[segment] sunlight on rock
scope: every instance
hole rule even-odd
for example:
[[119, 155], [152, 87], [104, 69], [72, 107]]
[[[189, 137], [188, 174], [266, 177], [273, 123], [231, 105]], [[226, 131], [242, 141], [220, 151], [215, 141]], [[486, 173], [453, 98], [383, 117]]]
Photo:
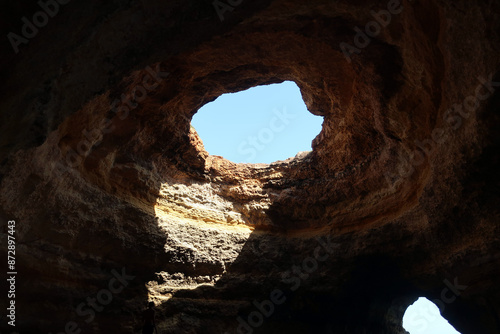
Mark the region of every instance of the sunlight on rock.
[[[158, 225], [165, 233], [166, 237], [165, 252], [169, 258], [169, 263], [184, 265], [188, 263], [192, 263], [194, 272], [200, 272], [198, 276], [189, 276], [183, 273], [156, 272], [156, 280], [147, 282], [148, 299], [159, 303], [169, 300], [180, 290], [193, 290], [202, 286], [214, 286], [226, 271], [226, 267], [235, 261], [252, 232], [253, 228], [245, 224], [241, 213], [234, 209], [232, 203], [213, 193], [209, 184], [202, 184], [192, 183], [188, 185], [179, 183], [165, 183], [161, 185], [160, 194], [155, 207], [155, 213]], [[204, 270], [194, 271], [197, 268], [208, 268]]]

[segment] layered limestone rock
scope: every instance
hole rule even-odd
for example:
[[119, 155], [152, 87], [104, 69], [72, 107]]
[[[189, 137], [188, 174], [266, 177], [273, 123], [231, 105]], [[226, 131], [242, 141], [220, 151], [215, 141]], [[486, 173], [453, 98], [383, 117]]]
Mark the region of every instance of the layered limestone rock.
[[[149, 300], [156, 304], [158, 330], [163, 333], [405, 333], [401, 321], [406, 308], [421, 295], [433, 300], [453, 326], [463, 334], [500, 333], [500, 272], [498, 148], [500, 5], [494, 1], [339, 1], [266, 0], [222, 2], [199, 1], [75, 2], [59, 6], [58, 13], [14, 54], [9, 43], [0, 59], [4, 82], [0, 103], [2, 112], [0, 208], [2, 245], [7, 243], [7, 221], [16, 220], [17, 331], [24, 333], [54, 332], [123, 333], [140, 332], [141, 311]], [[324, 118], [322, 130], [313, 141], [313, 151], [270, 164], [239, 164], [208, 154], [190, 121], [199, 108], [222, 94], [286, 80], [297, 82], [309, 111]], [[11, 31], [22, 24], [21, 18], [41, 10], [39, 5], [14, 4], [8, 10]]]

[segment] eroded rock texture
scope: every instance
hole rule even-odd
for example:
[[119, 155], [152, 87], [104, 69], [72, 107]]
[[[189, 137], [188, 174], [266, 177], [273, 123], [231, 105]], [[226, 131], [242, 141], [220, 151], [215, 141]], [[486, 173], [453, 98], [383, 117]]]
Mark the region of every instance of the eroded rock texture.
[[[155, 301], [159, 331], [165, 333], [405, 333], [401, 320], [407, 307], [421, 295], [435, 301], [451, 324], [463, 334], [500, 333], [499, 151], [499, 57], [500, 5], [497, 0], [471, 1], [306, 1], [292, 0], [234, 1], [221, 20], [211, 1], [76, 1], [60, 6], [58, 13], [14, 54], [8, 39], [3, 39], [1, 109], [1, 245], [7, 242], [7, 220], [17, 220], [17, 330], [22, 333], [60, 332], [131, 333], [140, 330], [140, 313], [147, 301]], [[189, 121], [199, 108], [224, 93], [286, 80], [296, 81], [310, 112], [324, 117], [323, 129], [313, 142], [313, 152], [268, 165], [235, 164], [220, 157], [209, 155]], [[22, 0], [4, 7], [2, 14], [5, 30], [21, 34], [23, 15], [29, 18], [41, 8]], [[391, 18], [380, 14], [378, 28], [373, 15], [390, 7]], [[357, 37], [367, 26], [372, 37]]]

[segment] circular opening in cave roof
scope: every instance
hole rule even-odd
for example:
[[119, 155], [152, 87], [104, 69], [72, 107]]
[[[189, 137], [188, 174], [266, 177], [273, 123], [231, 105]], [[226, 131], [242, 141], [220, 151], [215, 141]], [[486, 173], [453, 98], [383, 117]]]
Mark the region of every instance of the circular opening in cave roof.
[[220, 95], [215, 101], [206, 104], [194, 115], [191, 124], [195, 129], [202, 141], [207, 152], [212, 155], [217, 155], [236, 163], [268, 163], [293, 157], [300, 152], [311, 151], [312, 140], [321, 132], [323, 117], [316, 116], [309, 112], [303, 100], [299, 87], [293, 81], [286, 81], [279, 84], [257, 86], [240, 92]]

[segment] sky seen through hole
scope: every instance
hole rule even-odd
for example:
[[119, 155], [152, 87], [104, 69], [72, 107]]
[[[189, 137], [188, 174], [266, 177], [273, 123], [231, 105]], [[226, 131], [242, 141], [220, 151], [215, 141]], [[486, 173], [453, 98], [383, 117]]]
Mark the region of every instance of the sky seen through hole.
[[[323, 118], [312, 114], [308, 111], [297, 85], [291, 81], [286, 81], [282, 83], [255, 87], [235, 93], [223, 94], [214, 101], [206, 104], [194, 115], [191, 124], [196, 130], [209, 154], [221, 156], [235, 163], [268, 163], [293, 157], [300, 151], [312, 151], [311, 142], [321, 131]], [[403, 318], [403, 327], [412, 334], [459, 334], [440, 314], [437, 306], [425, 298], [420, 298], [415, 303], [409, 306]]]

